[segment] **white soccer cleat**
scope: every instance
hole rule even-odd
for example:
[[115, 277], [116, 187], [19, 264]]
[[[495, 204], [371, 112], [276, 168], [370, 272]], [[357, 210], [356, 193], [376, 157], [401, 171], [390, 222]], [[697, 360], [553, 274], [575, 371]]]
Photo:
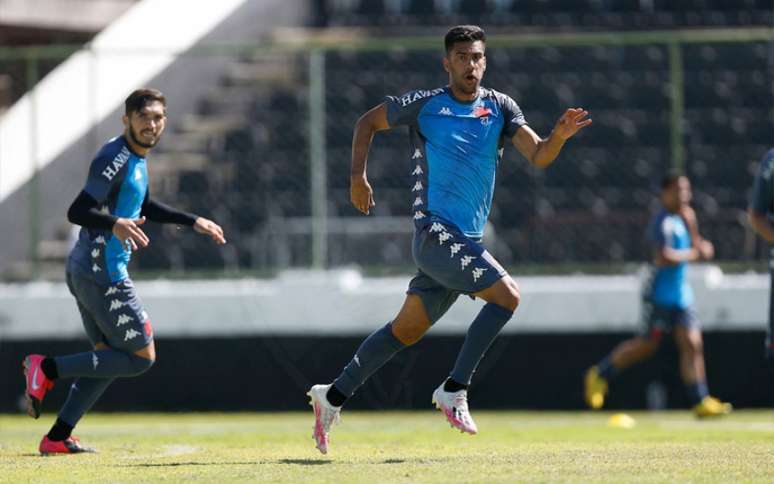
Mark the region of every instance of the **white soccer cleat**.
[[477, 434], [477, 427], [469, 412], [467, 397], [467, 390], [462, 390], [455, 392], [448, 392], [444, 391], [444, 382], [433, 392], [432, 402], [438, 409], [442, 411], [453, 428], [457, 428], [462, 432], [473, 434]]
[[325, 385], [320, 384], [312, 386], [307, 394], [310, 398], [310, 404], [313, 408], [315, 416], [315, 422], [312, 436], [316, 443], [316, 446], [322, 454], [327, 454], [329, 439], [328, 435], [333, 424], [338, 424], [340, 420], [340, 415], [341, 407], [335, 407], [329, 403], [326, 396], [331, 384]]

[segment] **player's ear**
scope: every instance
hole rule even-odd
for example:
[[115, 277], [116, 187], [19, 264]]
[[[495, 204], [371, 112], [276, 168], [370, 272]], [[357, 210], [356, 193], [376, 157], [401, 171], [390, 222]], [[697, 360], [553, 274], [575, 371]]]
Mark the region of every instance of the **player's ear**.
[[442, 61], [444, 69], [448, 74], [450, 71], [450, 62], [447, 54], [446, 56], [445, 54]]
[[125, 128], [128, 128], [129, 126], [129, 118], [125, 113], [122, 117], [122, 122]]

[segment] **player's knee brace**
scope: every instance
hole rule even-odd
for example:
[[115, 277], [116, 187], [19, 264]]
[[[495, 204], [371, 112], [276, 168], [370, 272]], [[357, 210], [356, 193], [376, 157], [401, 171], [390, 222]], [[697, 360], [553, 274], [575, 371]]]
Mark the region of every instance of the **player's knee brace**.
[[145, 358], [135, 355], [129, 355], [132, 366], [134, 372], [132, 376], [137, 376], [143, 374], [151, 368], [155, 362], [155, 360]]

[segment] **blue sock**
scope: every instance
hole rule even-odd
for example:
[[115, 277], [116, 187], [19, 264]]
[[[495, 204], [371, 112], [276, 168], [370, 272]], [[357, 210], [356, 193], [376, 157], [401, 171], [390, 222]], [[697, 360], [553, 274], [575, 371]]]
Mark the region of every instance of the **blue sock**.
[[358, 349], [354, 357], [334, 382], [334, 386], [347, 397], [352, 396], [357, 389], [377, 370], [385, 363], [406, 346], [393, 335], [391, 329], [391, 323], [388, 324], [379, 329], [366, 338]]
[[486, 303], [469, 328], [464, 342], [449, 378], [462, 385], [469, 385], [473, 374], [484, 354], [502, 328], [512, 316], [513, 312], [501, 306], [491, 303]]
[[83, 377], [88, 378], [103, 378], [136, 376], [145, 372], [153, 365], [153, 361], [142, 357], [112, 349], [101, 349], [93, 351], [58, 357], [54, 358], [59, 378]]
[[77, 378], [72, 384], [66, 401], [59, 413], [58, 417], [71, 426], [75, 427], [84, 414], [90, 409], [107, 388], [114, 380], [114, 378]]
[[608, 381], [616, 377], [619, 372], [619, 370], [612, 365], [612, 360], [610, 354], [604, 358], [597, 364], [598, 372], [599, 376]]
[[707, 382], [705, 380], [701, 380], [693, 383], [686, 384], [686, 391], [688, 395], [691, 405], [695, 405], [701, 402], [703, 398], [709, 395]]

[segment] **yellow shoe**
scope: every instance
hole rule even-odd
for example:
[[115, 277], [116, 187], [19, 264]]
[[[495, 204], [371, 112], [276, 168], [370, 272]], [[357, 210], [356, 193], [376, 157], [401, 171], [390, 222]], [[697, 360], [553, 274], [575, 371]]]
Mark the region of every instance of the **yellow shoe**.
[[715, 417], [730, 414], [733, 408], [730, 403], [723, 402], [716, 398], [711, 396], [705, 396], [701, 402], [693, 407], [693, 411], [698, 418], [711, 417]]
[[587, 370], [584, 381], [585, 393], [585, 399], [588, 406], [596, 411], [604, 405], [604, 401], [608, 388], [608, 384], [606, 380], [598, 375], [598, 367], [594, 366]]

